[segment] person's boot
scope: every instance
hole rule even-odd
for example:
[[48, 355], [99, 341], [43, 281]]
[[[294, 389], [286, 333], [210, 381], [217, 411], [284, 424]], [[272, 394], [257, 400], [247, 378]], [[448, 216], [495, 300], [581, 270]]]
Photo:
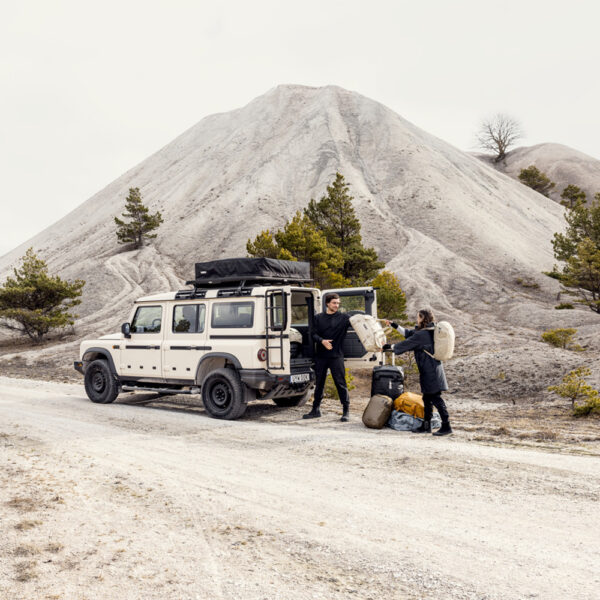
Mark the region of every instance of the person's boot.
[[431, 433], [431, 426], [430, 421], [426, 421], [424, 420], [423, 422], [417, 429], [413, 430], [413, 433]]
[[343, 422], [348, 422], [349, 420], [349, 404], [343, 404], [343, 412], [342, 416], [340, 420]]
[[434, 436], [440, 436], [449, 435], [453, 433], [452, 429], [448, 420], [444, 422], [442, 422], [442, 425], [440, 429], [434, 432], [433, 433]]
[[316, 406], [313, 404], [311, 411], [308, 413], [303, 415], [302, 419], [309, 419], [322, 417], [321, 416], [320, 406]]

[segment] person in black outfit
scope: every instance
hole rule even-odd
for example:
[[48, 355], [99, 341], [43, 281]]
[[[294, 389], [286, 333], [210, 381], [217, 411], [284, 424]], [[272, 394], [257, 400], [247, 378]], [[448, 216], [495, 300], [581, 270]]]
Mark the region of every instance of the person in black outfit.
[[424, 423], [414, 432], [421, 433], [431, 433], [431, 418], [434, 405], [440, 415], [442, 422], [441, 428], [432, 434], [438, 436], [451, 434], [452, 430], [449, 421], [449, 416], [446, 405], [440, 393], [448, 389], [446, 378], [442, 363], [431, 356], [434, 352], [434, 316], [431, 310], [423, 309], [418, 312], [417, 319], [417, 327], [412, 330], [406, 329], [395, 323], [387, 321], [387, 323], [403, 334], [406, 339], [402, 342], [391, 345], [387, 344], [383, 346], [383, 350], [393, 350], [396, 355], [409, 351], [414, 351], [415, 360], [419, 370], [420, 382], [424, 405]]
[[313, 404], [311, 411], [303, 416], [304, 419], [317, 418], [321, 416], [320, 409], [327, 373], [330, 369], [343, 409], [341, 421], [345, 422], [349, 420], [349, 395], [346, 383], [345, 374], [344, 358], [342, 346], [350, 321], [349, 315], [339, 311], [340, 302], [339, 295], [335, 293], [330, 293], [325, 296], [326, 312], [315, 315], [313, 323], [312, 335], [317, 347], [315, 359], [315, 369], [316, 383]]

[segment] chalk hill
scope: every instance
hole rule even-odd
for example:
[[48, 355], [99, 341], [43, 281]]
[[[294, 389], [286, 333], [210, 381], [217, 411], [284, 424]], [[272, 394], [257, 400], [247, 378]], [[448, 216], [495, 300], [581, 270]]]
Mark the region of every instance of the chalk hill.
[[[31, 245], [52, 267], [66, 277], [83, 277], [87, 282], [79, 325], [105, 329], [124, 320], [132, 299], [145, 293], [175, 288], [192, 275], [192, 265], [197, 260], [245, 255], [246, 240], [266, 228], [279, 227], [311, 199], [320, 197], [339, 170], [351, 186], [366, 243], [376, 248], [391, 270], [397, 272], [412, 304], [427, 302], [444, 312], [471, 314], [513, 304], [511, 287], [518, 278], [551, 287], [555, 283], [539, 273], [552, 267], [551, 234], [562, 228], [562, 208], [470, 155], [421, 130], [381, 104], [359, 94], [332, 86], [317, 88], [282, 84], [235, 111], [208, 116], [150, 157], [118, 178], [55, 224], [0, 259], [0, 273], [4, 276]], [[125, 251], [117, 244], [113, 217], [121, 214], [129, 187], [139, 187], [144, 201], [152, 211], [161, 210], [164, 221], [153, 244], [138, 251]]]
[[588, 201], [592, 200], [595, 194], [600, 192], [600, 161], [586, 154], [564, 145], [551, 143], [545, 143], [532, 146], [517, 148], [507, 153], [506, 158], [498, 164], [492, 163], [490, 156], [478, 155], [481, 159], [493, 165], [500, 171], [518, 180], [518, 175], [522, 169], [534, 165], [557, 184], [549, 196], [554, 200], [560, 202], [560, 195], [568, 184], [576, 185], [585, 191]]

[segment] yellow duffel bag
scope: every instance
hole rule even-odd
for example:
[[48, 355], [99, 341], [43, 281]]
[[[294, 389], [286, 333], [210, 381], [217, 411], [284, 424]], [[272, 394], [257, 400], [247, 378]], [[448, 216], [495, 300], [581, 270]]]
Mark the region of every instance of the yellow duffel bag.
[[394, 400], [394, 409], [397, 411], [401, 411], [412, 416], [422, 419], [424, 418], [424, 403], [421, 395], [409, 392], [405, 392]]

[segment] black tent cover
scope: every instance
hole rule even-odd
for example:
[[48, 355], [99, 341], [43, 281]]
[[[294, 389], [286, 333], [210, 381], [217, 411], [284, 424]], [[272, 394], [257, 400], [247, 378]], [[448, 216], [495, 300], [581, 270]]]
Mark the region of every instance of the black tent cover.
[[310, 281], [310, 263], [266, 258], [231, 258], [225, 259], [195, 263], [195, 280], [186, 283], [198, 286], [207, 286], [238, 282], [273, 282], [302, 283]]

